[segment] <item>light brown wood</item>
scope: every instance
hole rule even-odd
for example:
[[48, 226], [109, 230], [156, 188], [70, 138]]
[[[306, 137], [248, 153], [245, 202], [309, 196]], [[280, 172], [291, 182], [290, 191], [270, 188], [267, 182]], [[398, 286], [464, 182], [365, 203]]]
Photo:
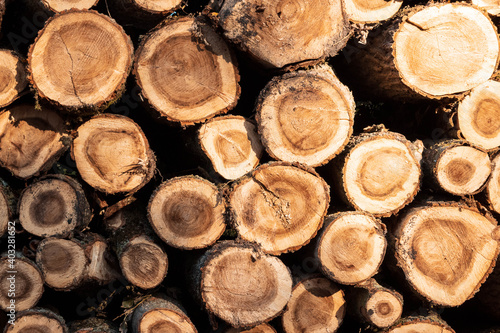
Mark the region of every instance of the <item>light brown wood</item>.
[[498, 1], [496, 0], [471, 0], [471, 3], [480, 8], [487, 11], [490, 15], [496, 16], [500, 15], [500, 5]]
[[6, 107], [18, 98], [28, 85], [27, 74], [24, 61], [18, 54], [10, 50], [0, 49], [0, 107]]
[[382, 131], [383, 132], [368, 133], [353, 137], [337, 163], [334, 172], [342, 182], [342, 187], [338, 187], [343, 197], [357, 210], [365, 211], [376, 216], [387, 216], [395, 213], [412, 201], [418, 190], [420, 185], [421, 169], [420, 171], [421, 150], [423, 146], [421, 142], [411, 143], [402, 135], [394, 132]]
[[339, 283], [353, 285], [361, 283], [376, 274], [385, 256], [386, 248], [387, 244], [385, 236], [386, 231], [385, 226], [380, 221], [369, 214], [361, 212], [344, 212], [327, 216], [325, 220], [325, 226], [318, 238], [315, 254], [319, 261], [323, 272], [327, 277]]
[[292, 287], [292, 280], [289, 270], [278, 258], [261, 253], [254, 246], [231, 242], [222, 242], [211, 248], [200, 261], [201, 276], [197, 286], [207, 310], [237, 328], [254, 326], [270, 320], [280, 313], [290, 299]]
[[467, 142], [455, 140], [449, 140], [434, 144], [433, 146], [425, 150], [423, 159], [426, 170], [437, 188], [442, 189], [454, 195], [471, 195], [476, 194], [482, 190], [491, 173], [491, 164], [490, 159], [487, 153], [481, 149], [468, 145]]
[[178, 19], [165, 21], [144, 38], [136, 53], [134, 73], [143, 95], [159, 116], [182, 125], [189, 125], [206, 120], [231, 109], [235, 106], [240, 95], [239, 76], [234, 56], [224, 40], [203, 20], [186, 17]]
[[273, 162], [259, 167], [249, 176], [242, 179], [235, 184], [229, 198], [232, 220], [237, 231], [242, 239], [259, 244], [266, 253], [277, 254], [296, 250], [308, 243], [322, 226], [330, 200], [328, 184], [314, 171], [303, 167], [295, 166], [282, 162]]
[[214, 118], [208, 121], [201, 126], [198, 133], [198, 137], [202, 150], [210, 160], [215, 171], [228, 180], [234, 180], [241, 177], [251, 171], [258, 165], [263, 152], [263, 148], [255, 126], [252, 122], [240, 116], [236, 116], [228, 115]]
[[486, 187], [485, 192], [486, 197], [491, 209], [496, 212], [500, 214], [500, 154], [497, 154], [492, 161], [492, 167], [493, 167], [491, 175]]
[[56, 15], [49, 19], [44, 27], [40, 32], [28, 55], [31, 82], [39, 96], [68, 111], [85, 111], [93, 112], [104, 109], [121, 95], [127, 77], [132, 67], [133, 46], [130, 37], [126, 35], [123, 29], [107, 16], [94, 11], [82, 10], [70, 10]]
[[84, 244], [85, 253], [88, 259], [88, 264], [85, 273], [85, 283], [90, 284], [105, 285], [117, 279], [121, 276], [121, 272], [119, 270], [119, 265], [114, 253], [112, 251], [111, 247], [103, 237], [97, 234], [88, 233], [83, 235], [84, 239], [79, 241]]
[[156, 166], [155, 154], [150, 150], [148, 141], [141, 128], [132, 120], [123, 116], [107, 114], [95, 116], [77, 129], [77, 138], [73, 141], [72, 152], [79, 172], [84, 181], [99, 191], [110, 194], [125, 193], [133, 193], [143, 187], [153, 176]]
[[19, 198], [19, 222], [27, 232], [40, 237], [58, 236], [65, 237], [76, 229], [82, 230], [88, 225], [92, 217], [92, 215], [89, 204], [86, 199], [83, 190], [77, 181], [68, 176], [60, 175], [51, 175], [43, 178], [24, 189]]
[[35, 333], [68, 333], [68, 329], [63, 318], [59, 315], [50, 310], [42, 308], [36, 308], [20, 312], [18, 314], [14, 325], [7, 325], [4, 330], [4, 333], [28, 333], [26, 332]]
[[487, 150], [493, 150], [500, 146], [500, 111], [500, 82], [490, 80], [472, 89], [469, 95], [464, 98], [458, 105], [456, 112], [456, 126], [461, 136], [471, 143]]
[[333, 1], [321, 0], [311, 6], [309, 2], [303, 0], [293, 1], [281, 0], [277, 1], [271, 0], [229, 0], [224, 2], [219, 13], [219, 23], [224, 31], [224, 35], [266, 67], [282, 68], [288, 65], [294, 65], [299, 63], [333, 56], [346, 45], [350, 33], [347, 16], [344, 11], [341, 1]]
[[49, 169], [53, 164], [64, 152], [68, 147], [69, 138], [66, 132], [66, 127], [62, 118], [52, 110], [45, 108], [37, 110], [33, 105], [23, 104], [17, 106], [11, 107], [5, 110], [0, 113], [0, 165], [10, 171], [17, 177], [25, 179], [35, 176]]
[[14, 215], [17, 211], [17, 199], [12, 192], [10, 188], [6, 182], [0, 178], [0, 238], [10, 230], [11, 234], [13, 225], [9, 226], [9, 222], [14, 222], [12, 219]]
[[89, 9], [96, 5], [100, 0], [34, 0], [41, 2], [45, 8], [51, 11], [56, 13], [61, 12], [66, 10], [75, 9], [84, 10]]
[[295, 285], [292, 292], [292, 296], [282, 316], [282, 322], [283, 328], [286, 333], [315, 332], [334, 332], [338, 329], [342, 322], [346, 311], [346, 305], [344, 297], [344, 292], [336, 285], [328, 279], [321, 277], [316, 277], [312, 278], [306, 278]]
[[485, 12], [465, 3], [434, 3], [427, 6], [416, 6], [407, 13], [398, 17], [380, 33], [373, 33], [365, 48], [356, 50], [349, 59], [352, 71], [364, 94], [378, 99], [383, 98], [403, 100], [431, 98], [436, 99], [447, 97], [455, 97], [474, 88], [490, 79], [496, 69], [499, 58], [499, 42], [496, 28]]
[[455, 331], [441, 319], [433, 316], [429, 317], [408, 317], [404, 318], [392, 327], [388, 329], [383, 331], [383, 333], [412, 333], [416, 332], [435, 333], [455, 333]]
[[193, 176], [185, 176], [172, 179], [161, 184], [152, 195], [148, 207], [148, 218], [157, 235], [166, 243], [171, 246], [182, 249], [200, 249], [214, 244], [222, 235], [226, 227], [224, 219], [225, 209], [225, 202], [220, 191], [215, 185], [204, 179]]
[[[41, 272], [35, 263], [18, 253], [14, 255], [11, 254], [0, 257], [0, 309], [6, 312], [9, 312], [10, 301], [13, 297], [9, 295], [14, 289], [15, 297], [15, 311], [21, 311], [26, 310], [36, 305], [42, 296], [44, 288], [43, 287], [44, 280]], [[16, 277], [13, 281], [12, 276]]]
[[402, 0], [392, 0], [388, 1], [384, 0], [344, 0], [345, 9], [350, 21], [358, 23], [374, 23], [388, 19], [394, 16], [400, 8], [402, 4]]
[[280, 77], [275, 77], [261, 92], [257, 102], [256, 115], [262, 142], [269, 154], [276, 159], [288, 162], [297, 162], [312, 166], [318, 166], [324, 164], [341, 152], [351, 136], [355, 109], [354, 99], [350, 90], [339, 81], [330, 66], [322, 65], [309, 70], [293, 72]]
[[265, 323], [249, 329], [243, 329], [231, 328], [225, 331], [225, 333], [276, 333], [276, 330], [270, 325], [266, 323]]
[[395, 246], [395, 254], [398, 266], [402, 268], [407, 280], [418, 293], [432, 303], [443, 306], [458, 306], [474, 295], [494, 267], [499, 250], [497, 222], [492, 218], [472, 208], [453, 202], [436, 202], [421, 206], [414, 207], [398, 217], [391, 243]]

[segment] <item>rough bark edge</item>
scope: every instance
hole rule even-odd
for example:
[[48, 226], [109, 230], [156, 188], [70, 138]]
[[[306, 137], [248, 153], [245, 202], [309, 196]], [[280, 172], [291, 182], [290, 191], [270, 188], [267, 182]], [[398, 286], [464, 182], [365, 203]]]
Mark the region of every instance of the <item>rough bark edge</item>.
[[[119, 100], [126, 88], [126, 81], [132, 69], [134, 60], [134, 48], [131, 40], [122, 27], [114, 19], [95, 10], [86, 10], [70, 9], [55, 14], [46, 21], [44, 27], [39, 31], [35, 40], [31, 45], [29, 49], [27, 59], [28, 63], [27, 70], [28, 74], [27, 79], [31, 88], [35, 95], [36, 100], [41, 99], [56, 107], [59, 110], [76, 116], [100, 113]], [[50, 99], [41, 92], [35, 82], [32, 74], [31, 61], [34, 47], [44, 33], [46, 28], [52, 21], [61, 16], [72, 13], [92, 13], [106, 20], [119, 31], [128, 45], [130, 52], [130, 61], [124, 74], [123, 77], [115, 90], [108, 98], [94, 105], [89, 105], [85, 104], [81, 106], [66, 106], [61, 104], [57, 101]]]
[[[68, 333], [69, 331], [67, 326], [63, 317], [56, 313], [46, 308], [36, 307], [30, 309], [22, 311], [18, 313], [17, 314], [17, 320], [21, 317], [25, 316], [34, 315], [42, 315], [48, 318], [55, 320], [60, 324], [63, 331], [63, 333]], [[4, 329], [4, 332], [8, 332], [9, 328], [14, 325], [11, 325], [7, 324]]]
[[[135, 53], [134, 60], [134, 65], [132, 71], [136, 83], [139, 87], [141, 91], [140, 95], [148, 107], [147, 109], [152, 112], [155, 118], [166, 120], [169, 125], [178, 124], [183, 127], [192, 126], [198, 123], [202, 123], [219, 115], [225, 114], [234, 108], [237, 104], [241, 95], [240, 75], [236, 56], [230, 45], [225, 39], [218, 35], [228, 47], [231, 62], [235, 70], [235, 78], [237, 90], [235, 100], [233, 103], [213, 114], [208, 117], [201, 118], [194, 120], [184, 121], [175, 119], [170, 116], [165, 114], [151, 103], [148, 99], [143, 96], [142, 92], [144, 89], [138, 74], [137, 68], [138, 66], [139, 58], [145, 47], [145, 45], [151, 36], [164, 27], [179, 21], [180, 22], [187, 21], [193, 19], [195, 28], [197, 28], [199, 24], [204, 24], [215, 31], [215, 30], [207, 18], [203, 15], [196, 17], [192, 14], [181, 17], [175, 17], [167, 18], [147, 33], [147, 35], [141, 37], [140, 43]], [[207, 46], [207, 49], [211, 49], [211, 46], [205, 42], [202, 34], [198, 30], [191, 32], [198, 42]]]
[[278, 166], [283, 166], [294, 167], [311, 174], [320, 180], [325, 191], [326, 205], [324, 212], [316, 231], [312, 234], [310, 238], [301, 245], [293, 246], [281, 251], [271, 252], [266, 252], [261, 249], [261, 251], [269, 255], [277, 255], [294, 252], [310, 243], [316, 236], [323, 226], [325, 217], [328, 211], [331, 198], [330, 191], [330, 187], [326, 182], [313, 168], [303, 164], [297, 163], [282, 162], [278, 161], [274, 161], [261, 165], [248, 174], [234, 181], [231, 186], [227, 195], [228, 199], [227, 203], [228, 217], [228, 226], [235, 228], [238, 234], [238, 238], [239, 240], [255, 244], [260, 248], [261, 244], [247, 240], [238, 233], [236, 226], [238, 223], [239, 218], [231, 203], [233, 199], [233, 195], [235, 190], [239, 185], [255, 178], [256, 173], [269, 167]]

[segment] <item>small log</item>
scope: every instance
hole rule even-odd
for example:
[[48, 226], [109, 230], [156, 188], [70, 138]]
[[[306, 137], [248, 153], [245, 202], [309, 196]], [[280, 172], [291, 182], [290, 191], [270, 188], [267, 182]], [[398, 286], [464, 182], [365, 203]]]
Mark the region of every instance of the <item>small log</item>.
[[455, 331], [446, 323], [441, 319], [436, 316], [423, 317], [421, 316], [419, 317], [407, 317], [402, 319], [391, 327], [383, 331], [383, 333], [412, 333], [416, 332], [435, 333], [455, 333]]
[[421, 155], [421, 142], [413, 144], [400, 134], [386, 131], [371, 133], [366, 133], [353, 137], [335, 165], [334, 174], [344, 184], [337, 188], [341, 196], [357, 210], [368, 212], [376, 216], [388, 216], [395, 213], [412, 201], [419, 189], [421, 173], [420, 165]]
[[209, 312], [224, 320], [235, 328], [252, 327], [268, 321], [279, 315], [291, 297], [292, 283], [292, 278], [288, 269], [278, 258], [265, 254], [258, 250], [252, 245], [226, 241], [215, 245], [202, 256], [193, 271], [195, 292], [203, 302]]
[[24, 179], [30, 178], [50, 169], [55, 161], [65, 152], [69, 145], [69, 138], [66, 133], [66, 127], [63, 120], [58, 114], [51, 110], [45, 108], [41, 111], [36, 109], [33, 105], [23, 104], [6, 109], [0, 113], [0, 138], [2, 138], [0, 145], [0, 166], [6, 168], [17, 177]]
[[312, 166], [318, 166], [324, 164], [341, 152], [351, 136], [355, 110], [355, 104], [351, 91], [339, 81], [330, 67], [323, 65], [309, 70], [290, 73], [280, 77], [275, 77], [260, 93], [256, 109], [256, 119], [258, 123], [262, 141], [267, 151], [273, 158], [288, 162], [297, 162]]
[[226, 179], [230, 180], [234, 180], [243, 176], [254, 169], [258, 165], [263, 152], [263, 148], [255, 126], [252, 122], [240, 116], [236, 116], [229, 115], [214, 118], [208, 121], [201, 126], [198, 133], [199, 144], [202, 150], [210, 161], [215, 171]]
[[[4, 49], [0, 49], [0, 79], [2, 83], [0, 87], [0, 107], [2, 108], [7, 106], [17, 99], [25, 89], [28, 83], [25, 65], [25, 60], [19, 55], [13, 51]], [[1, 11], [1, 4], [0, 9]]]
[[41, 6], [42, 6], [48, 11], [52, 13], [58, 13], [63, 11], [72, 9], [87, 10], [91, 8], [97, 4], [99, 0], [41, 0], [33, 0], [31, 1], [39, 2]]
[[42, 308], [36, 308], [27, 310], [18, 313], [14, 325], [8, 324], [4, 329], [3, 333], [23, 333], [27, 332], [34, 333], [68, 333], [68, 329], [63, 318], [61, 316], [50, 310]]
[[153, 194], [148, 205], [148, 216], [150, 223], [158, 236], [167, 244], [174, 247], [186, 250], [205, 248], [215, 243], [222, 235], [225, 229], [225, 202], [221, 192], [215, 185], [204, 179], [193, 176], [185, 176], [172, 179], [160, 185]]
[[329, 188], [325, 181], [313, 170], [305, 167], [292, 165], [284, 162], [272, 162], [259, 167], [250, 175], [241, 179], [235, 183], [229, 197], [229, 202], [233, 223], [241, 238], [250, 242], [255, 242], [261, 246], [264, 252], [272, 254], [278, 254], [299, 249], [310, 241], [321, 227], [330, 201]]
[[344, 1], [345, 9], [350, 21], [357, 23], [375, 23], [389, 19], [397, 13], [402, 4], [402, 0], [347, 0]]
[[86, 112], [93, 113], [104, 109], [112, 102], [117, 100], [123, 91], [126, 79], [132, 67], [133, 46], [130, 37], [110, 17], [93, 11], [83, 10], [70, 10], [57, 14], [49, 19], [30, 49], [28, 59], [31, 83], [39, 96], [64, 110], [71, 112]]
[[491, 176], [487, 184], [485, 191], [485, 195], [490, 208], [495, 212], [500, 213], [500, 154], [497, 154], [492, 161], [492, 167], [493, 167], [492, 171]]
[[470, 94], [460, 101], [456, 109], [455, 126], [458, 133], [469, 142], [482, 148], [490, 151], [500, 147], [500, 82], [490, 80], [478, 86], [471, 90]]
[[309, 64], [334, 55], [346, 45], [350, 32], [348, 21], [341, 1], [334, 1], [320, 0], [311, 7], [307, 1], [300, 0], [295, 2], [267, 0], [229, 0], [224, 2], [219, 13], [219, 23], [223, 30], [225, 37], [247, 52], [265, 67], [276, 68], [282, 68], [289, 65], [293, 67], [305, 62]]
[[367, 323], [372, 326], [380, 328], [386, 328], [391, 326], [399, 320], [402, 314], [403, 308], [403, 298], [401, 294], [394, 290], [382, 286], [372, 279], [365, 284], [353, 289], [348, 295], [348, 301], [350, 313], [354, 314], [360, 320]]
[[108, 243], [101, 235], [93, 233], [86, 233], [79, 236], [79, 243], [83, 245], [88, 261], [85, 274], [85, 283], [92, 285], [105, 285], [117, 279], [121, 276], [118, 262]]
[[490, 273], [495, 265], [499, 250], [500, 231], [496, 221], [491, 217], [465, 205], [454, 202], [430, 202], [425, 205], [412, 208], [398, 216], [391, 238], [391, 244], [394, 248], [397, 263], [405, 275], [407, 280], [416, 292], [433, 304], [451, 307], [460, 305], [473, 296]]
[[487, 11], [489, 15], [498, 16], [500, 15], [500, 6], [498, 2], [494, 0], [471, 0], [471, 3], [480, 8]]
[[119, 333], [118, 328], [112, 323], [107, 320], [100, 318], [92, 317], [84, 320], [75, 321], [69, 324], [69, 333]]
[[[30, 308], [36, 305], [40, 299], [43, 293], [43, 278], [42, 273], [33, 261], [25, 257], [19, 251], [14, 254], [9, 251], [9, 255], [5, 254], [0, 258], [0, 308], [8, 313], [12, 307], [11, 300], [14, 299], [15, 303], [14, 307], [15, 311], [22, 311]], [[18, 317], [16, 323], [16, 328], [18, 321]]]
[[497, 67], [499, 56], [499, 41], [496, 28], [486, 13], [469, 4], [461, 3], [434, 3], [427, 6], [417, 6], [397, 17], [388, 24], [382, 27], [382, 31], [371, 33], [365, 48], [358, 48], [350, 56], [350, 72], [355, 78], [360, 90], [360, 94], [381, 99], [392, 99], [408, 101], [428, 98], [437, 99], [448, 97], [453, 98], [487, 81], [493, 74]]
[[491, 173], [491, 162], [487, 153], [481, 149], [468, 145], [467, 142], [455, 140], [447, 140], [435, 144], [428, 149], [424, 150], [423, 159], [423, 164], [435, 188], [444, 190], [455, 195], [473, 195], [479, 193], [483, 188]]
[[111, 16], [116, 19], [123, 27], [132, 26], [142, 29], [149, 30], [165, 19], [183, 5], [183, 0], [115, 0], [113, 1], [108, 1], [108, 6]]
[[286, 333], [296, 333], [309, 331], [324, 332], [334, 332], [341, 326], [346, 310], [346, 304], [344, 298], [344, 292], [330, 280], [320, 277], [313, 277], [304, 279], [296, 284], [293, 289], [291, 298], [287, 305], [282, 317], [282, 322], [283, 328]]
[[17, 211], [16, 206], [17, 208], [17, 198], [15, 197], [7, 183], [0, 178], [0, 239], [9, 229], [9, 222], [11, 222], [14, 215]]
[[141, 88], [142, 94], [159, 116], [182, 125], [191, 125], [208, 119], [232, 109], [236, 104], [240, 94], [239, 76], [235, 58], [225, 42], [211, 27], [200, 18], [185, 17], [177, 20], [168, 20], [160, 25], [144, 38], [136, 53], [134, 73], [138, 84]]
[[49, 175], [32, 184], [24, 189], [20, 196], [18, 208], [20, 223], [27, 232], [40, 237], [58, 236], [65, 237], [75, 230], [83, 230], [88, 224], [93, 216], [81, 185], [75, 180], [68, 176], [62, 175]]
[[141, 128], [133, 121], [125, 116], [106, 114], [102, 114], [92, 118], [77, 129], [77, 138], [73, 141], [72, 154], [79, 172], [84, 181], [99, 191], [109, 194], [125, 193], [129, 194], [137, 191], [150, 181], [153, 176], [156, 166], [156, 160], [154, 154], [149, 147], [148, 141]]
[[341, 284], [354, 285], [362, 283], [376, 274], [385, 256], [386, 248], [387, 244], [385, 236], [386, 231], [385, 226], [380, 221], [369, 214], [361, 212], [344, 212], [327, 216], [325, 220], [325, 227], [318, 238], [315, 253], [320, 263], [322, 272], [329, 278]]
[[171, 299], [160, 297], [151, 296], [143, 301], [139, 305], [134, 311], [131, 320], [131, 333], [154, 332], [172, 332], [193, 333], [197, 333], [197, 330], [181, 306]]
[[249, 329], [247, 329], [229, 328], [229, 329], [224, 332], [226, 333], [276, 333], [276, 330], [270, 325], [266, 323], [265, 323]]

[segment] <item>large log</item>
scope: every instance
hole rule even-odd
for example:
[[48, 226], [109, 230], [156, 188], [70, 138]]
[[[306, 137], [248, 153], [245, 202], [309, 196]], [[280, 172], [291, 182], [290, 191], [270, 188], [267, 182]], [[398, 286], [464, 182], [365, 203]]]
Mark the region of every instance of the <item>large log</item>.
[[259, 167], [250, 175], [241, 179], [235, 183], [229, 197], [229, 203], [232, 216], [232, 221], [241, 238], [245, 240], [259, 244], [266, 253], [275, 254], [297, 250], [309, 242], [316, 234], [323, 224], [323, 219], [326, 214], [330, 199], [328, 185], [314, 170], [301, 166], [297, 166], [282, 162], [273, 162]]
[[324, 164], [341, 152], [351, 136], [355, 109], [354, 99], [350, 90], [339, 81], [330, 67], [323, 65], [308, 70], [289, 73], [281, 77], [275, 77], [261, 92], [258, 99], [256, 109], [256, 118], [263, 145], [271, 156], [276, 159], [288, 162], [297, 162], [312, 166], [318, 166]]
[[23, 333], [27, 332], [34, 333], [68, 333], [68, 329], [64, 320], [60, 315], [50, 310], [43, 308], [35, 308], [19, 312], [13, 325], [9, 324], [4, 329], [3, 333]]
[[94, 112], [104, 109], [119, 98], [124, 88], [125, 82], [132, 66], [133, 47], [130, 37], [110, 17], [93, 11], [83, 10], [70, 10], [56, 15], [49, 19], [30, 49], [28, 56], [31, 83], [39, 96], [66, 111], [83, 112]]
[[319, 0], [312, 5], [307, 1], [302, 0], [294, 1], [281, 0], [277, 1], [271, 0], [226, 0], [223, 4], [219, 14], [219, 23], [224, 31], [224, 36], [247, 52], [264, 66], [274, 68], [293, 67], [298, 64], [316, 62], [327, 57], [336, 55], [338, 51], [346, 45], [350, 32], [348, 20], [343, 8], [342, 1], [335, 1]]
[[142, 94], [159, 116], [182, 125], [191, 125], [205, 120], [226, 112], [235, 106], [240, 95], [239, 76], [235, 58], [232, 52], [222, 38], [201, 18], [186, 17], [175, 20], [167, 20], [156, 28], [144, 38], [136, 53], [134, 73], [138, 84], [141, 88]]

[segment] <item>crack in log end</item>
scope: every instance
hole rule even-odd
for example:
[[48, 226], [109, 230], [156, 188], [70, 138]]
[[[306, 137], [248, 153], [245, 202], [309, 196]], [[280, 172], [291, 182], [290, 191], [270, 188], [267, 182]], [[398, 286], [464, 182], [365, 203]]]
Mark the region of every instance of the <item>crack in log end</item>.
[[252, 179], [261, 187], [261, 192], [266, 202], [273, 209], [276, 216], [281, 222], [282, 226], [286, 229], [289, 229], [291, 225], [290, 202], [286, 200], [281, 198], [271, 190], [264, 184], [253, 176], [252, 175]]
[[65, 48], [66, 51], [70, 59], [71, 63], [71, 69], [69, 70], [69, 74], [73, 89], [74, 95], [78, 100], [82, 107], [85, 106], [85, 103], [83, 102], [78, 94], [74, 80], [73, 74], [74, 66], [74, 60], [70, 52], [66, 43], [62, 37], [61, 34], [57, 34]]

